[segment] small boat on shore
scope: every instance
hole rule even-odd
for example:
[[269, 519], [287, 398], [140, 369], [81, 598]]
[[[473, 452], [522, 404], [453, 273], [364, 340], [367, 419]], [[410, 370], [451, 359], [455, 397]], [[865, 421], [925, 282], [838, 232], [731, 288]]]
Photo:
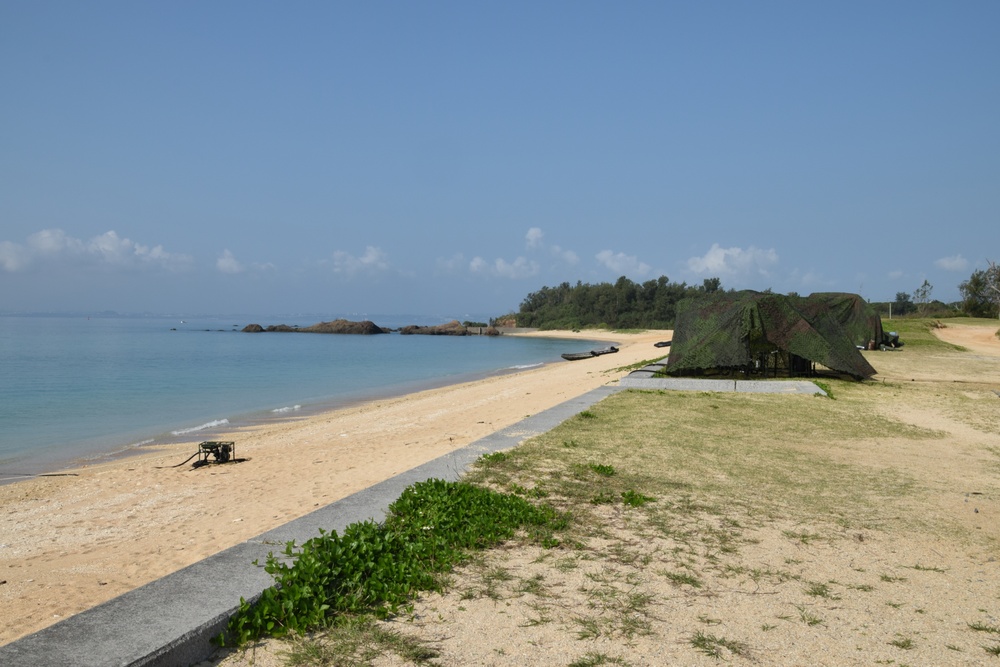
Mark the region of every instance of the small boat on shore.
[[561, 355], [563, 359], [570, 361], [580, 360], [612, 353], [615, 353], [619, 351], [617, 347], [613, 346], [609, 346], [606, 348], [596, 349], [585, 352], [571, 353], [565, 353]]
[[660, 348], [665, 347], [670, 347], [672, 342], [673, 341], [662, 341], [654, 343], [654, 347]]

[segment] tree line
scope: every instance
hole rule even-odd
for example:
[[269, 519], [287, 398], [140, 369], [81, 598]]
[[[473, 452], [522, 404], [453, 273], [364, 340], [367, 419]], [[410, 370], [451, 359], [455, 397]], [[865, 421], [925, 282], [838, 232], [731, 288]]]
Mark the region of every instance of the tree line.
[[[678, 302], [684, 299], [722, 291], [720, 278], [708, 278], [699, 286], [671, 282], [665, 275], [639, 284], [622, 275], [615, 283], [588, 284], [578, 281], [574, 286], [566, 281], [555, 287], [545, 286], [524, 298], [517, 313], [493, 320], [498, 324], [545, 329], [578, 329], [600, 327], [619, 328], [670, 329], [674, 327]], [[988, 318], [1000, 318], [1000, 266], [989, 260], [987, 269], [974, 270], [969, 279], [959, 285], [962, 301], [948, 304], [932, 298], [933, 286], [926, 280], [912, 293], [898, 292], [894, 302], [871, 303], [877, 312], [894, 317], [912, 315], [926, 317], [943, 317], [960, 315]]]
[[565, 282], [555, 287], [545, 287], [526, 296], [515, 316], [517, 326], [547, 329], [578, 329], [594, 327], [668, 329], [673, 328], [677, 303], [685, 298], [716, 292], [722, 289], [720, 278], [706, 279], [700, 287], [672, 282], [665, 276], [638, 284], [622, 275], [615, 283], [586, 284], [579, 281], [575, 285]]
[[879, 314], [888, 314], [894, 317], [912, 315], [922, 317], [934, 317], [963, 316], [985, 318], [1000, 318], [1000, 267], [994, 262], [987, 260], [987, 268], [974, 270], [970, 278], [960, 283], [959, 290], [962, 297], [960, 301], [948, 304], [932, 298], [933, 286], [926, 279], [913, 293], [897, 292], [893, 302], [872, 303]]

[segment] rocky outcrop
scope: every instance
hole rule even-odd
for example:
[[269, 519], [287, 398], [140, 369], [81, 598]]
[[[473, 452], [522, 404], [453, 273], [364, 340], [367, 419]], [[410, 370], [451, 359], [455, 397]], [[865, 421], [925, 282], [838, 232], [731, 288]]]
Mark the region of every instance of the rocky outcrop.
[[342, 319], [326, 322], [322, 322], [306, 327], [295, 327], [283, 324], [264, 327], [258, 324], [247, 325], [242, 331], [255, 333], [264, 332], [294, 332], [336, 334], [361, 334], [365, 335], [387, 333], [389, 332], [369, 321], [356, 322]]
[[302, 332], [313, 333], [358, 334], [364, 334], [366, 335], [387, 333], [387, 331], [367, 320], [358, 322], [350, 321], [343, 319], [340, 319], [328, 322], [321, 322], [298, 330]]
[[414, 325], [406, 326], [400, 329], [400, 334], [407, 335], [417, 334], [418, 335], [443, 335], [464, 336], [469, 335], [468, 329], [455, 319], [448, 323], [440, 325], [423, 327]]

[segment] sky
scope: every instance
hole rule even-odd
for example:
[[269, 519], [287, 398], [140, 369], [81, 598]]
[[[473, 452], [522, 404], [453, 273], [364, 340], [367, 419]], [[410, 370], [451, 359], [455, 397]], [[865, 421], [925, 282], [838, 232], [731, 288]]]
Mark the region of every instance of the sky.
[[957, 301], [960, 283], [1000, 254], [1000, 2], [838, 2], [572, 2], [120, 1], [0, 0], [0, 313], [24, 312], [417, 314], [459, 319], [513, 313], [527, 294], [559, 283], [669, 280], [696, 285], [717, 276], [725, 288], [795, 292], [846, 291], [881, 302], [931, 283], [933, 299]]

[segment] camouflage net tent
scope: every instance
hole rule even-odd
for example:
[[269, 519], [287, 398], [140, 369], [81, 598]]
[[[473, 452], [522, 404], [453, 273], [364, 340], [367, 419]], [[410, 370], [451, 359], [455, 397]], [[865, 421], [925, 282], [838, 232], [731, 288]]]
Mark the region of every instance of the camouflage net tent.
[[881, 319], [869, 303], [856, 294], [846, 293], [812, 293], [808, 297], [796, 299], [796, 307], [806, 318], [811, 320], [825, 313], [837, 321], [854, 344], [867, 348], [872, 341], [876, 347], [886, 342]]
[[[806, 375], [814, 373], [816, 364], [857, 379], [869, 377], [877, 373], [858, 350], [853, 338], [861, 334], [863, 328], [855, 314], [857, 303], [849, 299], [832, 298], [857, 295], [819, 295], [802, 298], [750, 291], [711, 294], [703, 298], [685, 300], [679, 303], [671, 350], [666, 369], [667, 374], [681, 376], [702, 375]], [[866, 343], [876, 332], [865, 329], [862, 337]], [[881, 324], [879, 320], [879, 331], [877, 341], [881, 340]]]

